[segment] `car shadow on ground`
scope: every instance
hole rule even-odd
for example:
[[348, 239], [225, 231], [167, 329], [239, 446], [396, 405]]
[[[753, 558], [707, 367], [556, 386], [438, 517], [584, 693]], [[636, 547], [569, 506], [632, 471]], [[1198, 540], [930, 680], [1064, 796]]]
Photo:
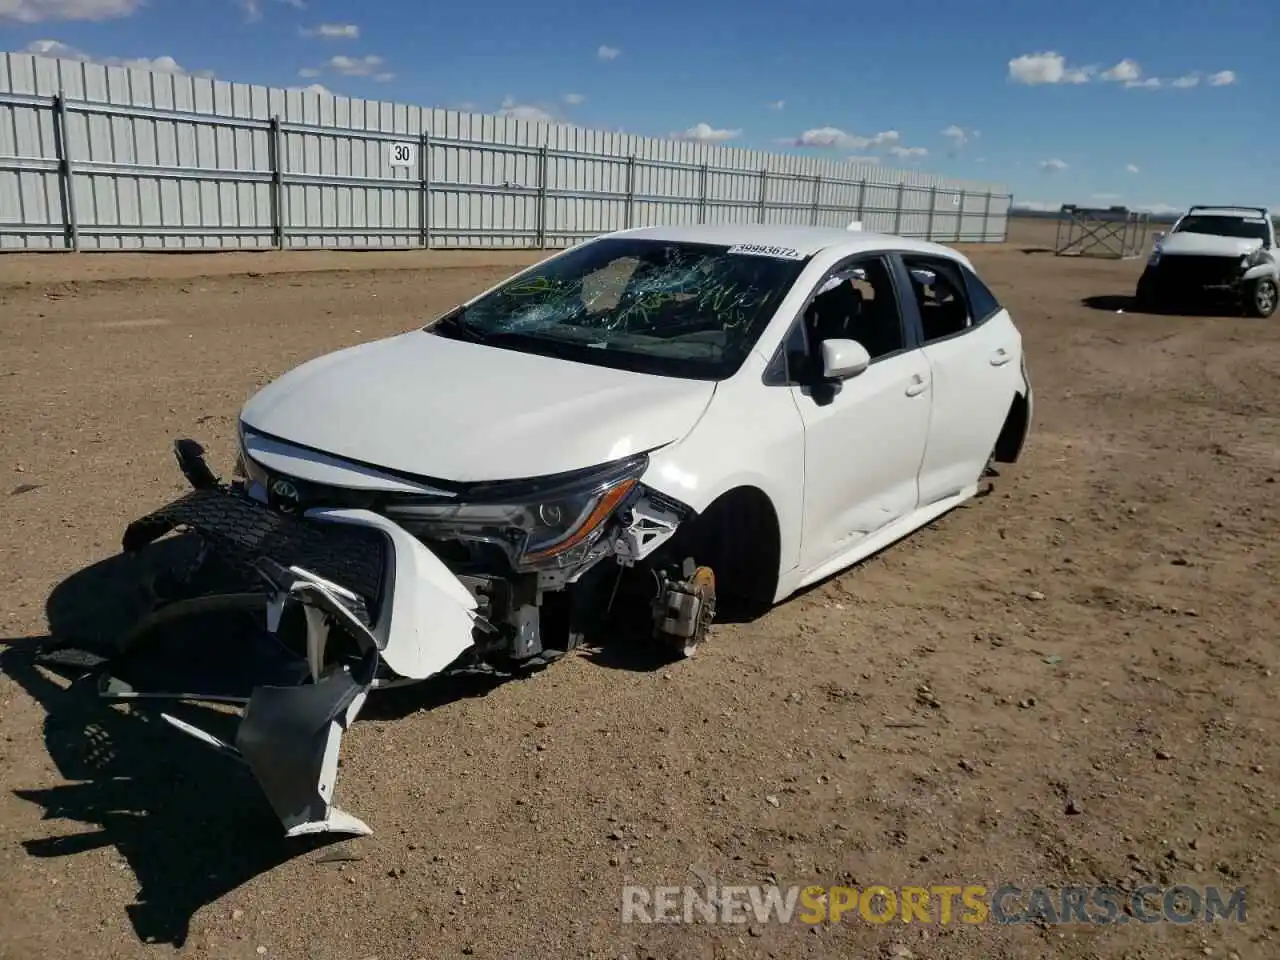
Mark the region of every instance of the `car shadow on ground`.
[[1104, 312], [1120, 312], [1150, 316], [1187, 317], [1240, 317], [1240, 311], [1233, 312], [1222, 304], [1185, 302], [1174, 309], [1155, 310], [1150, 308], [1141, 310], [1137, 308], [1133, 297], [1122, 295], [1099, 295], [1082, 298], [1080, 304], [1087, 308]]
[[[23, 847], [32, 857], [62, 857], [113, 846], [138, 881], [138, 893], [126, 910], [141, 942], [183, 945], [194, 913], [254, 877], [294, 857], [335, 842], [336, 836], [288, 840], [249, 771], [175, 731], [153, 710], [110, 705], [98, 697], [92, 668], [142, 612], [136, 562], [119, 555], [74, 573], [55, 587], [45, 604], [49, 635], [0, 639], [0, 670], [23, 688], [44, 710], [43, 737], [46, 750], [66, 784], [44, 788], [13, 789], [16, 796], [42, 808], [44, 821], [73, 820], [97, 829], [78, 830], [55, 826], [45, 836], [24, 840]], [[223, 739], [233, 739], [237, 717], [228, 711], [169, 701], [162, 709]], [[82, 654], [63, 661], [48, 655], [64, 646]], [[155, 545], [160, 552], [182, 549], [172, 540]]]
[[[160, 718], [161, 710], [232, 743], [239, 717], [231, 710], [173, 701], [112, 705], [97, 696], [95, 669], [144, 610], [137, 584], [139, 565], [129, 557], [117, 555], [79, 571], [58, 584], [45, 603], [49, 634], [0, 639], [0, 670], [22, 687], [45, 711], [42, 740], [65, 784], [46, 788], [14, 788], [14, 795], [43, 809], [44, 821], [74, 821], [97, 828], [89, 831], [51, 824], [48, 833], [22, 842], [31, 857], [62, 857], [113, 846], [139, 883], [136, 899], [125, 908], [141, 942], [184, 945], [193, 914], [251, 879], [294, 858], [348, 838], [338, 835], [288, 839], [249, 770], [178, 732]], [[459, 677], [374, 694], [357, 721], [405, 715], [461, 698], [486, 695], [504, 680], [485, 677]], [[166, 539], [148, 549], [160, 551], [177, 549]]]
[[[184, 945], [194, 913], [248, 881], [292, 859], [347, 838], [335, 835], [288, 840], [248, 769], [180, 734], [160, 718], [161, 710], [233, 743], [238, 716], [234, 711], [170, 700], [113, 705], [98, 697], [96, 667], [118, 649], [119, 640], [146, 610], [139, 586], [139, 570], [162, 568], [191, 546], [174, 537], [150, 545], [146, 562], [118, 554], [74, 573], [56, 586], [45, 603], [49, 634], [0, 639], [0, 671], [20, 685], [44, 711], [44, 746], [66, 784], [44, 788], [14, 788], [14, 795], [43, 809], [42, 819], [72, 821], [94, 827], [91, 831], [53, 827], [48, 834], [22, 842], [32, 857], [64, 857], [113, 846], [139, 882], [135, 902], [125, 907], [140, 941]], [[507, 674], [460, 674], [373, 693], [357, 720], [393, 720], [459, 700], [486, 696], [504, 684], [541, 672], [525, 670]], [[612, 670], [654, 671], [673, 662], [672, 654], [645, 635], [645, 627], [629, 612], [604, 624], [573, 653]]]
[[[0, 641], [0, 669], [24, 688], [45, 710], [44, 744], [60, 775], [71, 783], [41, 789], [13, 789], [16, 797], [43, 808], [44, 821], [74, 821], [97, 829], [86, 830], [51, 824], [49, 834], [23, 841], [23, 847], [33, 858], [67, 857], [107, 846], [114, 847], [139, 883], [135, 901], [125, 908], [140, 941], [184, 945], [194, 913], [256, 876], [298, 855], [333, 841], [330, 837], [288, 842], [255, 782], [239, 765], [180, 735], [154, 714], [127, 712], [100, 702], [90, 682], [70, 671], [53, 671], [37, 665], [36, 658], [48, 637], [26, 637]], [[233, 716], [216, 711], [175, 704], [170, 713], [220, 735]]]

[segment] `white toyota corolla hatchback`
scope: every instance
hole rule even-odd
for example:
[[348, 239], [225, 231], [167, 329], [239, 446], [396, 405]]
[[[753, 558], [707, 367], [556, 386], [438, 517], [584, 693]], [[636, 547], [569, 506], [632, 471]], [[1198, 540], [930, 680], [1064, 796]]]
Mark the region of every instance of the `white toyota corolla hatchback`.
[[[235, 745], [213, 744], [249, 762], [289, 830], [368, 829], [331, 806], [337, 738], [372, 687], [424, 679], [462, 664], [541, 664], [571, 648], [619, 598], [620, 580], [649, 591], [646, 629], [681, 653], [692, 653], [718, 606], [759, 610], [866, 557], [974, 496], [992, 463], [1017, 460], [1031, 421], [1032, 395], [1019, 329], [964, 255], [944, 246], [853, 229], [721, 225], [642, 228], [612, 233], [563, 251], [511, 277], [422, 328], [313, 359], [260, 390], [241, 411], [236, 479], [219, 481], [192, 440], [175, 445], [193, 492], [132, 524], [124, 542], [131, 552], [177, 527], [194, 532], [217, 561], [257, 579], [273, 635], [291, 602], [307, 612], [288, 670], [232, 690], [150, 689], [126, 649], [100, 687], [107, 696], [153, 695], [243, 701], [248, 707]], [[207, 742], [211, 736], [172, 721]]]

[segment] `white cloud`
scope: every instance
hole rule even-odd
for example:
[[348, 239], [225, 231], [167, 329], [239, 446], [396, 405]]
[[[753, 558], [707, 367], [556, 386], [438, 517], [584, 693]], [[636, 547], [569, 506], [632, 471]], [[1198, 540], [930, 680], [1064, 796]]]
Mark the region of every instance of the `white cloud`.
[[[261, 20], [263, 16], [263, 0], [236, 0], [237, 4], [244, 10], [246, 22], [255, 22]], [[276, 0], [274, 1], [298, 10], [306, 9], [305, 0]]]
[[786, 100], [778, 99], [780, 100], [773, 101], [767, 104], [767, 107], [772, 110], [780, 111], [784, 109], [786, 104]]
[[345, 76], [352, 76], [363, 77], [381, 73], [378, 68], [382, 66], [384, 62], [382, 57], [375, 55], [367, 55], [360, 57], [352, 57], [344, 55], [336, 55], [327, 60], [326, 65], [335, 71]]
[[512, 97], [508, 96], [502, 103], [497, 115], [518, 120], [534, 122], [554, 122], [555, 118], [548, 111], [536, 106], [517, 103]]
[[1127, 173], [1133, 174], [1137, 174], [1141, 171], [1137, 165], [1131, 163], [1126, 165], [1125, 169]]
[[1126, 58], [1101, 73], [1101, 78], [1107, 81], [1128, 83], [1139, 79], [1142, 73], [1140, 65], [1136, 61]]
[[321, 76], [321, 71], [317, 68], [309, 68], [303, 68], [298, 71], [298, 75], [303, 78], [313, 78]]
[[45, 39], [33, 41], [26, 46], [25, 52], [42, 56], [85, 60], [90, 59], [88, 55], [81, 51], [57, 40]]
[[1054, 212], [1059, 211], [1062, 205], [1060, 202], [1031, 200], [1027, 201], [1016, 201], [1011, 205], [1013, 210], [1018, 210], [1038, 212]]
[[864, 150], [870, 147], [884, 147], [898, 142], [902, 137], [896, 130], [884, 131], [869, 137], [854, 135], [834, 127], [828, 126], [804, 131], [800, 136], [787, 142], [794, 146], [844, 149], [851, 150]]
[[585, 95], [578, 93], [566, 93], [563, 98], [564, 102], [570, 105], [576, 106], [584, 103], [586, 99]]
[[851, 155], [845, 159], [849, 162], [854, 164], [869, 165], [879, 165], [881, 162], [881, 158], [874, 155]]
[[325, 39], [358, 39], [360, 35], [360, 30], [357, 24], [331, 24], [325, 23], [312, 28], [300, 28], [301, 36]]
[[957, 125], [953, 124], [939, 132], [951, 141], [951, 148], [954, 153], [973, 141], [980, 137], [980, 131], [975, 129], [967, 130]]
[[704, 122], [700, 122], [685, 131], [672, 134], [673, 139], [691, 140], [702, 142], [722, 142], [736, 138], [742, 134], [742, 129], [717, 129]]
[[118, 57], [112, 56], [102, 57], [93, 55], [57, 40], [45, 39], [33, 41], [25, 48], [26, 52], [42, 56], [83, 61], [110, 66], [150, 70], [159, 72], [206, 77], [213, 77], [212, 71], [190, 71], [183, 67], [171, 56], [165, 55], [152, 58], [144, 57]]
[[338, 95], [323, 85], [318, 83], [312, 84], [305, 87], [293, 87], [288, 89], [306, 93], [333, 96]]
[[1045, 159], [1039, 163], [1039, 167], [1043, 170], [1050, 172], [1060, 171], [1068, 168], [1069, 164], [1057, 158]]
[[142, 6], [142, 0], [0, 0], [0, 18], [25, 23], [36, 23], [48, 21], [99, 21], [130, 16]]
[[610, 61], [619, 57], [621, 53], [621, 49], [605, 45], [600, 45], [597, 50], [597, 58], [604, 61]]
[[909, 147], [898, 145], [888, 147], [888, 152], [894, 156], [903, 159], [926, 156], [928, 152], [927, 148], [921, 147]]
[[376, 82], [382, 83], [389, 82], [395, 79], [395, 73], [387, 71], [385, 71], [373, 75], [372, 79]]
[[[1065, 57], [1056, 52], [1047, 51], [1021, 55], [1008, 62], [1008, 76], [1011, 81], [1026, 85], [1061, 84], [1082, 84], [1091, 82], [1095, 77], [1103, 81], [1117, 83], [1132, 89], [1157, 89], [1166, 85], [1179, 89], [1193, 88], [1201, 82], [1201, 75], [1197, 72], [1188, 73], [1170, 81], [1163, 81], [1157, 77], [1144, 77], [1139, 62], [1126, 57], [1100, 73], [1097, 66], [1068, 66]], [[1213, 86], [1223, 86], [1235, 83], [1237, 79], [1234, 71], [1224, 70], [1209, 76], [1206, 81]]]
[[1027, 85], [1060, 84], [1081, 84], [1089, 82], [1096, 68], [1088, 66], [1083, 67], [1067, 65], [1065, 57], [1055, 51], [1044, 51], [1019, 56], [1008, 61], [1008, 79], [1016, 83]]

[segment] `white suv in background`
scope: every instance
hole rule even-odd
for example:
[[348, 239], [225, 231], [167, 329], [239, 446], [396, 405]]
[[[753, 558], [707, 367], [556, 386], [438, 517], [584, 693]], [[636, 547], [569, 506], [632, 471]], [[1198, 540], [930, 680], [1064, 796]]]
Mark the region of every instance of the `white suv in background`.
[[1169, 234], [1157, 234], [1155, 246], [1136, 288], [1136, 306], [1140, 309], [1165, 310], [1193, 298], [1213, 297], [1234, 299], [1249, 315], [1264, 318], [1271, 316], [1277, 308], [1280, 268], [1277, 264], [1275, 227], [1269, 210], [1261, 207], [1193, 206], [1174, 225]]

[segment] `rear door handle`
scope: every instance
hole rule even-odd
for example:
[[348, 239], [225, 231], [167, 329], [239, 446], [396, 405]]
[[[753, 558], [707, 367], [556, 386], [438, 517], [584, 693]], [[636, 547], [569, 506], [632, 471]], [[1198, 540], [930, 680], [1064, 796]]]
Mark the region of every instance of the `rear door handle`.
[[905, 392], [908, 397], [914, 397], [923, 393], [928, 387], [927, 381], [921, 376], [917, 374], [912, 379]]
[[990, 362], [992, 366], [1003, 366], [1011, 361], [1012, 355], [1003, 348], [998, 348], [992, 356]]

